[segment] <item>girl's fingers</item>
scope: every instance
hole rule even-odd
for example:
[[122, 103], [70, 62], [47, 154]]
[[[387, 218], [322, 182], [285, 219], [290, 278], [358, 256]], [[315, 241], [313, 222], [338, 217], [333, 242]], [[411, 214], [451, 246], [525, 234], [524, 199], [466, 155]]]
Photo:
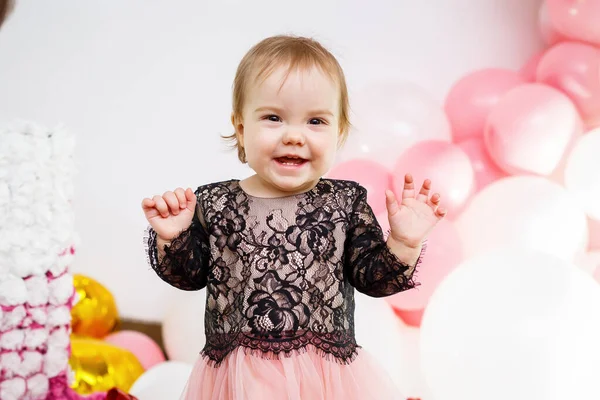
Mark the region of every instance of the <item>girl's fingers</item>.
[[189, 209], [190, 211], [194, 211], [196, 203], [196, 196], [193, 191], [189, 188], [185, 190], [181, 188], [177, 188], [174, 192], [165, 192], [162, 196], [158, 195], [152, 197], [152, 199], [148, 198], [143, 199], [142, 203], [142, 207], [147, 216], [151, 216], [152, 209], [156, 209], [158, 214], [165, 218], [171, 215], [178, 215], [182, 210]]
[[440, 197], [439, 193], [435, 193], [428, 199], [427, 204], [435, 211], [436, 211], [440, 203], [441, 195]]
[[155, 208], [157, 209], [161, 216], [166, 218], [170, 215], [169, 208], [163, 197], [156, 195], [158, 196], [154, 196], [152, 200], [153, 200], [155, 204]]
[[159, 211], [155, 208], [155, 204], [154, 200], [147, 198], [145, 198], [142, 202], [142, 208], [145, 215], [147, 219], [152, 218], [153, 218], [159, 215]]
[[402, 193], [402, 199], [415, 197], [415, 191], [413, 178], [411, 174], [406, 174], [405, 176], [404, 185]]
[[185, 192], [185, 195], [187, 203], [187, 207], [190, 211], [194, 211], [196, 206], [197, 199], [195, 193], [191, 190], [193, 189], [188, 188]]
[[170, 210], [170, 212], [174, 215], [178, 215], [180, 211], [179, 202], [175, 193], [171, 192], [166, 192], [163, 194], [163, 198]]
[[399, 209], [399, 206], [394, 193], [390, 190], [386, 190], [386, 204], [389, 217], [397, 213]]
[[186, 196], [184, 189], [180, 188], [177, 188], [174, 193], [179, 203], [179, 209], [184, 209], [187, 207], [187, 203]]
[[416, 199], [423, 202], [426, 202], [429, 196], [429, 194], [431, 187], [431, 182], [428, 178], [423, 183], [420, 190], [418, 195], [417, 195]]
[[444, 218], [446, 216], [447, 212], [447, 210], [443, 208], [439, 207], [436, 211], [436, 215], [440, 218]]
[[146, 198], [142, 200], [142, 207], [144, 210], [145, 211], [155, 207], [155, 203], [152, 199]]

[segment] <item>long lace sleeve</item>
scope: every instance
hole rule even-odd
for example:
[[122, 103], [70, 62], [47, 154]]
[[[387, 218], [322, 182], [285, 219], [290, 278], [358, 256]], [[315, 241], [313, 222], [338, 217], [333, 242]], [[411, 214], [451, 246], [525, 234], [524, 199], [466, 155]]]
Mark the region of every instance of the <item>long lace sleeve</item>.
[[392, 295], [399, 292], [411, 289], [418, 285], [413, 279], [414, 272], [421, 260], [426, 245], [423, 245], [420, 256], [414, 265], [408, 265], [400, 261], [389, 249], [385, 241], [382, 230], [367, 202], [367, 196], [366, 189], [357, 185], [357, 196], [354, 202], [349, 224], [345, 246], [345, 270], [351, 284], [360, 292], [373, 297], [383, 297]]
[[183, 232], [168, 245], [164, 245], [164, 251], [159, 254], [157, 233], [150, 227], [148, 228], [147, 243], [148, 262], [152, 268], [162, 280], [181, 290], [200, 290], [207, 285], [210, 251], [208, 233], [199, 220], [199, 207], [197, 207], [191, 226]]

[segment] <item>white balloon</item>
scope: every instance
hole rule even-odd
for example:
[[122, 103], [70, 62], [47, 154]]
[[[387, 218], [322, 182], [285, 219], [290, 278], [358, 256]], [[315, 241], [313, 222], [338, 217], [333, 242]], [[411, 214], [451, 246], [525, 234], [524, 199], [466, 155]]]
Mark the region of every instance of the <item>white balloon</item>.
[[365, 158], [377, 161], [390, 168], [394, 166], [397, 159], [407, 148], [422, 140], [434, 140], [451, 141], [450, 124], [442, 106], [432, 96], [419, 86], [411, 83], [379, 83], [368, 87], [355, 95], [353, 106], [353, 124], [355, 128], [351, 133], [345, 146], [340, 150], [339, 161], [346, 161], [353, 158]]
[[421, 352], [423, 371], [435, 400], [560, 400], [564, 399], [595, 400], [600, 398], [600, 386], [597, 382], [597, 375], [600, 368], [600, 288], [588, 274], [564, 260], [531, 250], [507, 248], [467, 260], [449, 275], [433, 295], [424, 315], [421, 328]]
[[369, 354], [373, 355], [387, 372], [403, 394], [410, 397], [424, 397], [425, 390], [424, 385], [424, 379], [419, 367], [418, 340], [418, 329], [405, 326], [401, 320], [397, 317], [389, 304], [382, 299], [369, 297], [357, 292], [355, 303], [355, 334], [358, 342]]
[[179, 399], [191, 373], [193, 365], [185, 363], [173, 361], [167, 361], [156, 365], [142, 374], [134, 383], [128, 392], [140, 400], [172, 400]]
[[205, 342], [204, 322], [206, 295], [206, 290], [190, 292], [179, 292], [174, 295], [169, 304], [162, 326], [162, 333], [165, 350], [170, 360], [180, 361], [192, 364], [198, 359], [200, 352], [204, 346]]
[[543, 177], [531, 176], [514, 176], [501, 179], [484, 188], [474, 196], [467, 207], [454, 222], [464, 247], [465, 259], [487, 251], [508, 246], [518, 246], [548, 253], [570, 261], [583, 249], [587, 246], [588, 237], [586, 216], [575, 199], [564, 187]]
[[565, 186], [577, 199], [589, 217], [600, 221], [600, 179], [599, 175], [600, 167], [600, 128], [585, 134], [578, 139], [573, 149], [569, 155], [565, 169]]
[[378, 156], [376, 146], [374, 148], [374, 142], [373, 137], [369, 137], [367, 132], [357, 130], [354, 128], [350, 130], [347, 140], [337, 153], [336, 158], [336, 164], [355, 159], [365, 159], [373, 161], [378, 161]]

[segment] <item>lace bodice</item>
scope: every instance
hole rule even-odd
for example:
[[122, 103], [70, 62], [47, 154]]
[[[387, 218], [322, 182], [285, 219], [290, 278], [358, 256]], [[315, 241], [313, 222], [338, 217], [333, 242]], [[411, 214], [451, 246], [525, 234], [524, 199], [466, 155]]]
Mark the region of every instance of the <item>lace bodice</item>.
[[413, 273], [420, 260], [414, 265], [403, 264], [388, 249], [381, 229], [367, 201], [365, 189], [355, 182], [321, 179], [313, 189], [305, 193], [277, 199], [257, 198], [244, 193], [237, 180], [208, 184], [197, 189], [197, 208], [192, 225], [164, 248], [164, 256], [159, 257], [155, 232], [149, 227], [148, 250], [150, 265], [162, 279], [175, 287], [185, 290], [207, 289], [205, 320], [206, 345], [201, 353], [218, 365], [228, 353], [239, 346], [266, 357], [279, 357], [312, 346], [323, 355], [344, 363], [350, 362], [356, 354], [357, 346], [354, 335], [354, 289], [373, 297], [388, 296], [414, 287]]

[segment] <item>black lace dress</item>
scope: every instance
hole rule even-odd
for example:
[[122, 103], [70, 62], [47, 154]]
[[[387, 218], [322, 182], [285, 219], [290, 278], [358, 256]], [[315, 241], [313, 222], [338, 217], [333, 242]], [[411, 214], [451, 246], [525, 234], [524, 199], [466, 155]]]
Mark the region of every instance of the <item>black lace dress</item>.
[[205, 317], [206, 344], [202, 352], [204, 362], [213, 367], [219, 367], [231, 352], [239, 350], [271, 360], [289, 357], [309, 350], [330, 361], [343, 365], [351, 364], [358, 354], [354, 331], [354, 290], [376, 297], [388, 296], [415, 287], [413, 274], [421, 258], [413, 265], [406, 265], [387, 249], [383, 233], [367, 201], [366, 190], [355, 182], [321, 179], [313, 189], [305, 193], [281, 198], [258, 198], [245, 193], [237, 180], [208, 184], [197, 189], [198, 204], [192, 226], [164, 248], [164, 255], [160, 256], [156, 244], [156, 233], [150, 228], [148, 243], [149, 260], [152, 267], [164, 281], [182, 290], [207, 289]]

